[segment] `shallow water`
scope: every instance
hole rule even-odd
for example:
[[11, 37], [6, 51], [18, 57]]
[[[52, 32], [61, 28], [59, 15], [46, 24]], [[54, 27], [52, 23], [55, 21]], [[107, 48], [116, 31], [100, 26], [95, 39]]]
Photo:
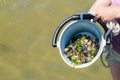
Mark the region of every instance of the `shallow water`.
[[101, 64], [99, 60], [91, 66], [87, 68], [81, 69], [75, 69], [68, 66], [64, 63], [59, 54], [59, 52], [57, 48], [52, 48], [51, 43], [54, 31], [61, 21], [70, 16], [74, 14], [86, 13], [89, 9], [92, 4], [93, 4], [94, 0], [42, 0], [0, 0], [0, 80], [111, 80], [111, 76], [109, 70], [110, 69], [105, 69]]

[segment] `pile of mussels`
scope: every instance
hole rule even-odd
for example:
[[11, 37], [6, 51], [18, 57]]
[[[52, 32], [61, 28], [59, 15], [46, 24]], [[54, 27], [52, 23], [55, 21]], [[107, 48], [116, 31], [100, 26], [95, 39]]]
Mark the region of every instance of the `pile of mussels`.
[[98, 44], [98, 40], [94, 39], [93, 40], [90, 36], [86, 35], [80, 35], [79, 38], [75, 39], [76, 38], [71, 39], [68, 45], [64, 48], [64, 52], [65, 52], [67, 58], [75, 65], [80, 65], [81, 64], [90, 62], [95, 56], [98, 50], [98, 46], [99, 48]]

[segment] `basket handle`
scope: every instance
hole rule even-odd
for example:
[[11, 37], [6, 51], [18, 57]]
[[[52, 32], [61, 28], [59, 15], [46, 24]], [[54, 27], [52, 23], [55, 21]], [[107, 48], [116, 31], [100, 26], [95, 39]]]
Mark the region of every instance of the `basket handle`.
[[[83, 19], [93, 19], [96, 17], [90, 14], [81, 14], [79, 15], [74, 15], [69, 17], [62, 22], [57, 28], [55, 32], [53, 37], [52, 44], [53, 47], [57, 47], [57, 39], [58, 35], [63, 27], [64, 26], [69, 22], [72, 21]], [[97, 19], [97, 21], [103, 28], [105, 32], [104, 38], [108, 41], [106, 41], [108, 45], [111, 44], [111, 37], [109, 33], [110, 32], [106, 26], [106, 25], [101, 19]], [[108, 31], [109, 31], [109, 32], [108, 33]], [[106, 34], [107, 33], [109, 34]]]

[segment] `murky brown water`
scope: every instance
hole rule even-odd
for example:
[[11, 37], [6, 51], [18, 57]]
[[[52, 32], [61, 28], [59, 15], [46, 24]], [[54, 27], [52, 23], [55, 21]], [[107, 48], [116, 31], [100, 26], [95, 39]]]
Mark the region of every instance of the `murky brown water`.
[[96, 63], [91, 66], [87, 68], [81, 69], [75, 69], [68, 66], [64, 63], [59, 54], [59, 53], [58, 49], [54, 48], [52, 48], [51, 43], [52, 37], [55, 30], [61, 21], [70, 16], [73, 14], [86, 13], [91, 5], [93, 4], [94, 0], [0, 0], [0, 80], [111, 80], [111, 76], [109, 72], [109, 69], [105, 69], [101, 64], [99, 60]]

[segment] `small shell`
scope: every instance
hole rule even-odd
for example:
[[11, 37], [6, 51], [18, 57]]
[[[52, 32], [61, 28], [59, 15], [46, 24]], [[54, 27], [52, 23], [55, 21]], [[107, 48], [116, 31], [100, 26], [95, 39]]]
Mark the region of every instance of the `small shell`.
[[88, 47], [87, 43], [85, 46], [86, 47]]
[[85, 46], [81, 46], [81, 51], [83, 51], [87, 50], [87, 47]]
[[64, 52], [66, 53], [72, 50], [72, 48], [68, 47], [66, 48], [64, 48]]
[[66, 54], [66, 57], [70, 57], [74, 55], [73, 54], [69, 52], [69, 53]]
[[91, 45], [90, 47], [89, 45], [87, 48], [88, 51], [91, 51], [92, 49]]
[[68, 52], [69, 48], [64, 48], [64, 51], [65, 53]]
[[87, 57], [85, 58], [87, 62], [90, 62], [92, 59], [89, 57]]
[[79, 59], [77, 59], [77, 63], [80, 64], [82, 64], [82, 61]]
[[77, 55], [73, 55], [71, 58], [71, 59], [75, 60], [79, 57]]
[[92, 43], [91, 39], [87, 44], [87, 45], [91, 45]]
[[85, 57], [84, 55], [81, 59], [81, 60], [83, 63], [87, 60], [85, 60]]
[[94, 40], [93, 38], [92, 42], [96, 42], [95, 38]]
[[87, 36], [82, 36], [82, 40], [84, 40], [86, 37]]
[[93, 42], [92, 47], [95, 47], [97, 45], [94, 43]]
[[72, 42], [68, 47], [72, 48], [74, 45]]
[[85, 38], [84, 43], [87, 44], [89, 40], [87, 38], [86, 40]]

